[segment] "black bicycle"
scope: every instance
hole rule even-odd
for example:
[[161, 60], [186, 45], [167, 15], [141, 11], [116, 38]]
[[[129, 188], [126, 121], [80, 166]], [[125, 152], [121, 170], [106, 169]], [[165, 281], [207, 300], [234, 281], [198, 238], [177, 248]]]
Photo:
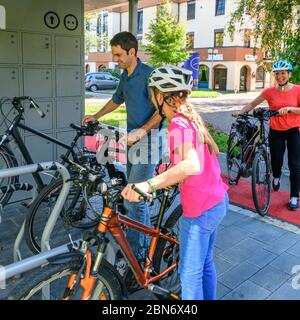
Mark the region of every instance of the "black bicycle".
[[227, 143], [227, 168], [229, 184], [238, 184], [240, 177], [248, 178], [252, 175], [252, 194], [255, 207], [258, 213], [263, 216], [267, 214], [270, 205], [271, 189], [271, 169], [269, 148], [268, 139], [268, 135], [266, 131], [266, 124], [270, 117], [278, 115], [278, 111], [273, 111], [266, 108], [255, 108], [252, 115], [247, 113], [238, 116], [235, 122], [232, 124]]
[[[60, 146], [67, 150], [61, 163], [64, 164], [66, 159], [72, 158], [75, 163], [89, 163], [93, 165], [97, 163], [95, 158], [95, 154], [83, 148], [78, 147], [78, 139], [84, 136], [94, 135], [98, 125], [98, 122], [94, 123], [90, 123], [86, 126], [79, 126], [75, 124], [70, 124], [70, 127], [76, 131], [76, 135], [69, 145], [40, 131], [31, 128], [23, 124], [24, 116], [24, 108], [22, 104], [23, 101], [30, 101], [30, 107], [34, 108], [42, 118], [46, 115], [44, 113], [39, 107], [35, 101], [30, 97], [25, 96], [21, 97], [16, 97], [12, 99], [7, 99], [7, 98], [0, 100], [0, 111], [2, 114], [4, 119], [2, 123], [5, 123], [8, 127], [4, 134], [0, 140], [0, 168], [2, 169], [16, 167], [19, 165], [16, 157], [9, 147], [9, 143], [13, 140], [16, 144], [26, 164], [34, 164], [32, 157], [21, 136], [19, 129], [22, 129]], [[20, 183], [18, 177], [2, 179], [0, 182], [0, 205], [5, 206], [8, 202], [14, 192], [20, 190], [29, 191], [34, 187], [30, 184]], [[13, 109], [17, 111], [17, 115], [10, 121], [3, 111], [3, 103], [11, 102]], [[39, 193], [45, 186], [42, 177], [39, 173], [34, 173], [33, 178], [36, 184], [37, 190]]]

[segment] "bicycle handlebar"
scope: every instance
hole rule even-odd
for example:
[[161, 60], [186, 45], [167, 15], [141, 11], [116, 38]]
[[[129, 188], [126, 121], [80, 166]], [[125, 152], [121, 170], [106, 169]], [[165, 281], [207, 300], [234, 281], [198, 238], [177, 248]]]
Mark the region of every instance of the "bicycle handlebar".
[[137, 187], [136, 188], [135, 184], [132, 184], [131, 188], [140, 195], [140, 200], [143, 200], [147, 202], [152, 202], [154, 198], [151, 194], [147, 193], [144, 192]]
[[40, 116], [42, 118], [46, 117], [45, 116], [45, 114], [40, 108], [33, 100], [33, 99], [29, 97], [29, 99], [28, 99], [30, 102], [30, 106], [34, 107], [37, 112]]
[[20, 105], [21, 101], [26, 101], [27, 99], [30, 103], [30, 107], [34, 108], [40, 116], [42, 118], [43, 118], [45, 117], [45, 113], [41, 110], [37, 103], [29, 96], [21, 96], [19, 97], [14, 97], [12, 101], [13, 106], [17, 109], [19, 113], [24, 110], [20, 110]]
[[243, 119], [252, 118], [270, 118], [270, 117], [279, 115], [279, 112], [275, 110], [271, 110], [268, 108], [256, 108], [253, 110], [253, 114], [249, 114], [248, 112], [238, 115], [233, 115], [232, 113], [232, 116], [238, 119], [241, 118], [239, 119], [245, 118]]

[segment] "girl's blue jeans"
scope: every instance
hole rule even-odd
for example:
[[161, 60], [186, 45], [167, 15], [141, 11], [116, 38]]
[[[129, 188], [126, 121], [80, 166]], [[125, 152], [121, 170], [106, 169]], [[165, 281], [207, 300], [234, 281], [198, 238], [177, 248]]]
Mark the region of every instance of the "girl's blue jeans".
[[206, 211], [196, 218], [181, 217], [180, 226], [180, 254], [179, 269], [181, 285], [181, 295], [183, 300], [216, 300], [217, 277], [213, 257], [213, 251], [218, 227], [225, 215], [228, 209], [228, 196], [226, 192], [223, 202], [222, 201], [212, 208]]

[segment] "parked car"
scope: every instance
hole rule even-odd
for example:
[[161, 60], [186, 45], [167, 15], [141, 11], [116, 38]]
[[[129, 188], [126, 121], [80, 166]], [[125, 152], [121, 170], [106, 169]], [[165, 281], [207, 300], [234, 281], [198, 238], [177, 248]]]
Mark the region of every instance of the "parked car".
[[87, 73], [85, 76], [85, 87], [86, 89], [94, 92], [95, 91], [105, 89], [115, 89], [118, 85], [120, 80], [109, 73], [107, 72], [96, 72], [94, 73]]

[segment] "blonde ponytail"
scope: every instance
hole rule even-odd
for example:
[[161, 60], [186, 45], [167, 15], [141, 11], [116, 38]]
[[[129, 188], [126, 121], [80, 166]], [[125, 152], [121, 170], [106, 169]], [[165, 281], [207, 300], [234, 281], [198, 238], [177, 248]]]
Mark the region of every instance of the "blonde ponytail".
[[208, 131], [202, 119], [199, 114], [197, 114], [193, 107], [188, 103], [181, 105], [176, 110], [178, 114], [180, 114], [188, 119], [196, 125], [197, 129], [197, 135], [198, 143], [200, 144], [202, 143], [207, 144], [211, 155], [214, 151], [214, 153], [217, 154], [219, 153], [219, 149], [215, 142]]

